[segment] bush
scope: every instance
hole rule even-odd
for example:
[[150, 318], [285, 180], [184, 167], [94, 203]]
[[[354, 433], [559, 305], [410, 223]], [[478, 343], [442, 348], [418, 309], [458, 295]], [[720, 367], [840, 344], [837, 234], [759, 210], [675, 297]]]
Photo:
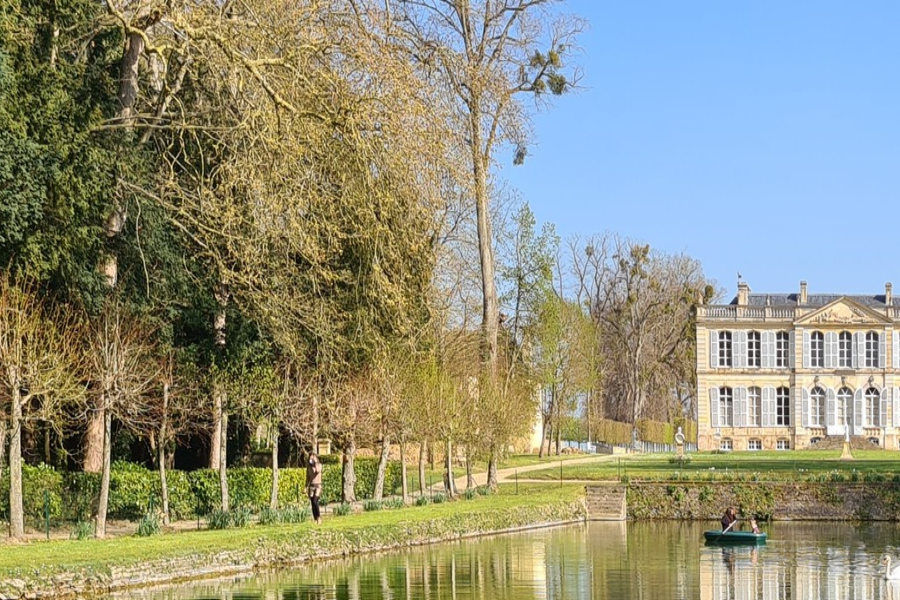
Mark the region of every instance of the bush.
[[243, 528], [250, 524], [252, 516], [251, 510], [247, 507], [242, 506], [234, 509], [229, 512], [231, 524], [235, 527], [239, 528]]
[[77, 522], [70, 535], [70, 539], [84, 540], [93, 537], [94, 533], [94, 528], [93, 523], [86, 521]]
[[448, 499], [448, 497], [443, 493], [439, 493], [435, 494], [432, 500], [435, 504], [445, 503]]
[[477, 495], [477, 490], [474, 488], [469, 488], [471, 489], [466, 489], [464, 493], [464, 497], [466, 500], [470, 500], [474, 499]]
[[417, 506], [423, 506], [428, 505], [430, 501], [428, 496], [424, 495], [423, 495], [416, 497], [415, 504]]
[[398, 497], [394, 497], [382, 501], [382, 507], [388, 509], [397, 509], [404, 508], [405, 504], [402, 498]]
[[363, 511], [368, 512], [377, 511], [382, 509], [382, 502], [375, 500], [366, 500], [363, 504]]
[[146, 514], [141, 520], [138, 525], [136, 533], [137, 536], [146, 537], [159, 534], [161, 530], [159, 520], [155, 514]]
[[485, 486], [481, 486], [476, 488], [478, 494], [484, 496], [490, 495], [492, 492], [490, 487], [486, 485]]
[[352, 506], [348, 503], [341, 503], [334, 507], [333, 512], [334, 516], [346, 516], [352, 513]]
[[231, 518], [228, 511], [214, 510], [208, 514], [208, 528], [215, 530], [227, 529], [231, 524]]

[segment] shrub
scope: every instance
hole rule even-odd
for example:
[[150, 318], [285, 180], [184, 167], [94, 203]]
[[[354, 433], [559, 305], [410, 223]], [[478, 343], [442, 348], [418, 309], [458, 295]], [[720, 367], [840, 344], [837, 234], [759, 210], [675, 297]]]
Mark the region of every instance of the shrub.
[[252, 513], [249, 507], [239, 506], [230, 511], [229, 514], [231, 523], [234, 527], [241, 528], [245, 527], [251, 523]]
[[159, 520], [155, 514], [146, 514], [140, 521], [137, 528], [136, 533], [137, 536], [146, 537], [159, 534], [161, 530]]
[[208, 528], [215, 530], [227, 529], [231, 524], [231, 518], [229, 512], [218, 509], [213, 511], [208, 514]]
[[404, 508], [405, 504], [402, 498], [398, 497], [393, 497], [382, 501], [382, 507], [388, 509], [397, 509]]
[[439, 493], [435, 494], [432, 500], [435, 504], [445, 503], [448, 499], [448, 497], [443, 493]]
[[90, 538], [94, 535], [94, 528], [93, 523], [86, 521], [77, 522], [70, 535], [71, 540], [72, 539], [82, 540]]
[[283, 522], [283, 513], [278, 509], [264, 508], [259, 512], [258, 523], [261, 525], [266, 525], [279, 523]]
[[428, 496], [424, 495], [421, 495], [416, 498], [415, 503], [416, 506], [424, 506], [428, 504], [429, 504], [430, 500]]
[[375, 500], [366, 500], [363, 504], [363, 511], [368, 512], [377, 511], [382, 509], [382, 502]]
[[464, 493], [464, 496], [466, 500], [471, 500], [475, 498], [477, 494], [477, 492], [475, 488], [469, 488], [471, 489], [466, 489]]
[[334, 516], [346, 516], [352, 513], [352, 506], [348, 503], [341, 503], [334, 507], [333, 512]]
[[491, 494], [492, 492], [491, 487], [486, 485], [484, 486], [480, 486], [476, 488], [479, 495], [486, 496]]

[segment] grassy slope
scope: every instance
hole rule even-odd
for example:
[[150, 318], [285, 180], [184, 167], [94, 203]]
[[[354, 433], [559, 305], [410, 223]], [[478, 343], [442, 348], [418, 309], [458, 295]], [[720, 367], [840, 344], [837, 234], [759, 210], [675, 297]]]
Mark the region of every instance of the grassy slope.
[[520, 486], [518, 496], [506, 485], [498, 494], [440, 504], [355, 514], [344, 517], [328, 517], [319, 527], [309, 523], [249, 527], [241, 529], [195, 531], [169, 534], [145, 538], [126, 537], [107, 540], [55, 541], [3, 546], [0, 556], [0, 579], [14, 577], [24, 568], [31, 572], [35, 569], [45, 570], [49, 573], [86, 568], [103, 569], [113, 566], [127, 566], [145, 561], [243, 549], [253, 546], [260, 538], [273, 539], [288, 537], [295, 540], [313, 532], [349, 532], [374, 527], [401, 526], [406, 522], [448, 519], [462, 513], [471, 514], [487, 513], [507, 508], [540, 506], [556, 502], [574, 501], [584, 492], [580, 485], [554, 486]]
[[[868, 473], [882, 474], [889, 479], [900, 472], [900, 453], [880, 450], [868, 451], [854, 451], [854, 461], [840, 461], [840, 451], [742, 452], [724, 454], [696, 453], [690, 455], [690, 460], [681, 465], [671, 463], [672, 455], [626, 456], [620, 460], [584, 465], [563, 466], [563, 479], [592, 480], [616, 480], [623, 476], [633, 479], [663, 480], [668, 479], [726, 479], [741, 476], [756, 478], [763, 480], [807, 480], [813, 477], [837, 472], [848, 477], [855, 471], [860, 477]], [[560, 471], [558, 467], [528, 473], [528, 479], [559, 480]]]

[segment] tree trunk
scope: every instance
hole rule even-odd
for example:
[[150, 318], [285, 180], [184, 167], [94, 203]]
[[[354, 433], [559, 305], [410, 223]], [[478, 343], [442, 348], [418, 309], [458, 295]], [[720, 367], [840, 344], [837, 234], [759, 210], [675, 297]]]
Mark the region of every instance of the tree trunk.
[[499, 459], [497, 450], [493, 444], [491, 444], [488, 466], [487, 481], [487, 486], [492, 490], [496, 490], [498, 486], [497, 464]]
[[384, 493], [385, 476], [390, 452], [390, 443], [388, 435], [384, 435], [382, 440], [380, 457], [377, 470], [373, 496], [373, 500], [382, 500]]
[[52, 458], [52, 428], [50, 422], [44, 422], [44, 463], [49, 466], [53, 465]]
[[544, 458], [544, 440], [547, 439], [548, 433], [548, 419], [542, 414], [541, 436], [541, 440], [539, 446], [539, 458]]
[[110, 483], [111, 453], [111, 412], [107, 409], [103, 411], [104, 415], [103, 460], [101, 472], [101, 482], [95, 528], [95, 536], [103, 539], [106, 535], [106, 525], [108, 506]]
[[[402, 498], [405, 505], [408, 499], [408, 488], [407, 467], [405, 459], [406, 453], [406, 444], [405, 437], [401, 437], [400, 442], [400, 452], [401, 476]], [[2, 431], [0, 431], [0, 442], [2, 442]], [[0, 472], [0, 480], [2, 480], [2, 472]], [[2, 459], [2, 454], [0, 454], [0, 459]], [[2, 460], [0, 460], [0, 465], [2, 465]]]
[[455, 496], [455, 485], [453, 472], [452, 451], [452, 442], [448, 439], [445, 443], [445, 490], [451, 498]]
[[427, 441], [423, 440], [420, 443], [418, 467], [419, 485], [420, 496], [425, 494], [425, 473], [426, 469], [427, 445]]
[[277, 426], [272, 434], [271, 450], [272, 470], [272, 485], [270, 493], [270, 509], [275, 510], [278, 508], [279, 500], [279, 470], [278, 455], [279, 433]]
[[494, 262], [489, 190], [487, 183], [488, 171], [487, 159], [482, 150], [484, 144], [481, 117], [478, 107], [480, 99], [474, 96], [471, 106], [470, 123], [472, 138], [470, 142], [472, 155], [479, 255], [482, 279], [483, 310], [482, 321], [482, 344], [483, 360], [492, 379], [496, 375], [498, 348], [499, 311], [494, 269]]
[[351, 438], [347, 443], [343, 451], [342, 488], [342, 501], [347, 503], [356, 501], [355, 490], [356, 479], [354, 466], [355, 450], [355, 439]]
[[18, 377], [11, 377], [13, 383], [10, 422], [10, 441], [9, 445], [10, 479], [9, 497], [10, 509], [10, 537], [15, 538], [20, 538], [24, 536], [24, 519], [22, 477], [21, 425], [22, 419], [22, 401]]
[[158, 466], [160, 478], [161, 490], [161, 495], [163, 524], [167, 526], [170, 522], [168, 489], [166, 475], [166, 452], [168, 416], [169, 390], [169, 384], [164, 382], [163, 389], [163, 400], [162, 417], [160, 426], [159, 439], [157, 444], [158, 448]]
[[83, 464], [83, 471], [87, 473], [100, 473], [102, 468], [103, 458], [103, 434], [104, 412], [102, 408], [96, 408], [90, 411], [86, 430], [83, 442], [84, 453]]
[[209, 461], [208, 467], [214, 470], [218, 470], [219, 466], [222, 424], [221, 421], [221, 398], [218, 389], [213, 389], [213, 410], [214, 414], [212, 428], [210, 434]]
[[6, 447], [7, 429], [8, 425], [5, 420], [0, 420], [0, 482], [3, 482], [3, 475], [6, 458]]
[[221, 400], [219, 404], [219, 455], [219, 463], [218, 468], [221, 498], [221, 510], [227, 512], [230, 504], [229, 499], [229, 493], [227, 477], [227, 424], [228, 416], [224, 409], [224, 390], [219, 390]]
[[466, 461], [467, 489], [473, 489], [477, 487], [476, 484], [472, 467], [473, 458], [471, 449], [468, 444], [465, 451]]

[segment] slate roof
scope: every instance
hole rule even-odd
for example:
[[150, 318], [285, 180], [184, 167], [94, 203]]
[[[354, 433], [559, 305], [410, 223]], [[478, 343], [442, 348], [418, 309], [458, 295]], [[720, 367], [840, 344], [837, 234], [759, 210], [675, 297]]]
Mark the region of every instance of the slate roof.
[[[806, 307], [821, 307], [844, 297], [868, 307], [878, 309], [886, 307], [885, 295], [820, 294], [808, 294]], [[759, 307], [770, 305], [774, 307], [798, 307], [799, 293], [785, 294], [778, 294], [750, 293], [747, 305]], [[900, 299], [892, 297], [892, 306], [900, 306]], [[738, 298], [736, 295], [729, 304], [738, 305]]]

